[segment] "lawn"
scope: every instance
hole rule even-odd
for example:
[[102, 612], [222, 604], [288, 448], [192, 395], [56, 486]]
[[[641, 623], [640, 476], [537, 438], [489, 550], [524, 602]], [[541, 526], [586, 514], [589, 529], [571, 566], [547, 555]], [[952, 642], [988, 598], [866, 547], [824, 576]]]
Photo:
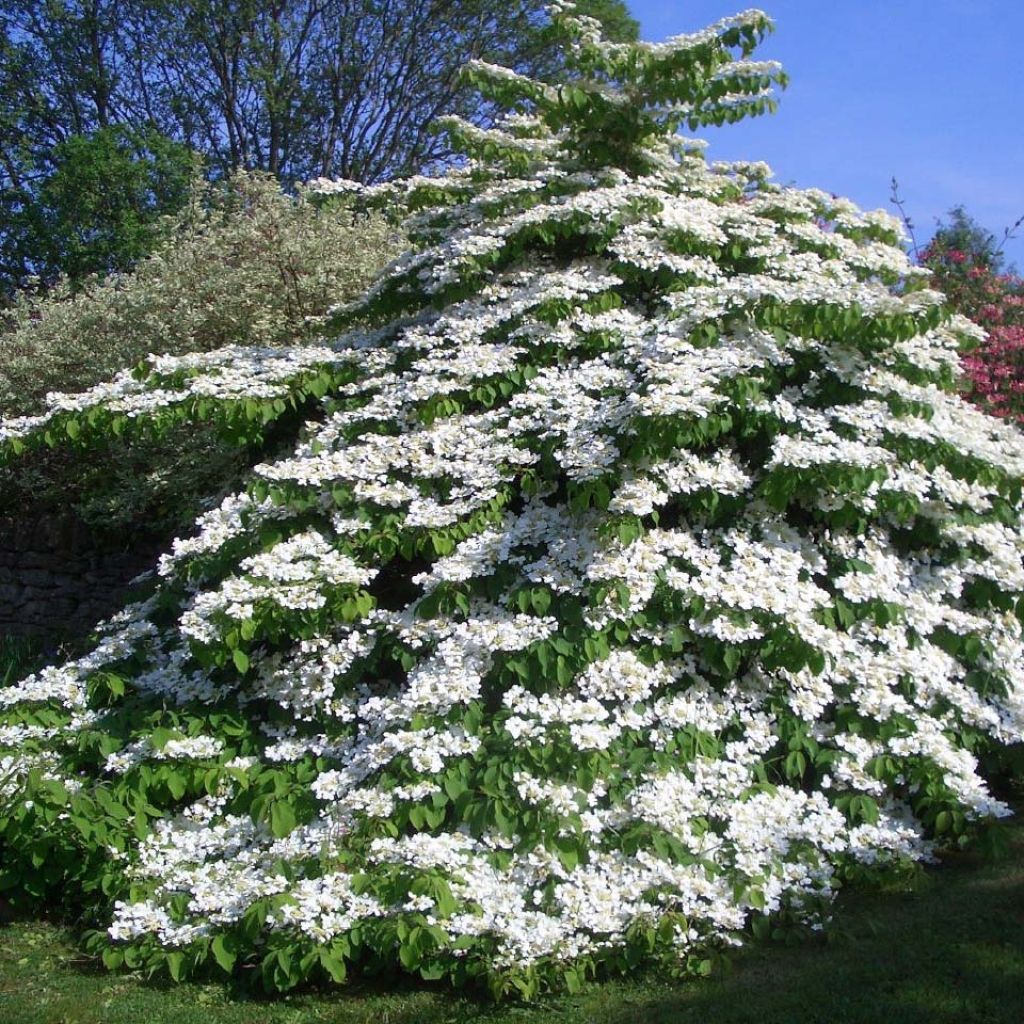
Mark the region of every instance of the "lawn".
[[398, 984], [297, 994], [274, 1000], [252, 999], [222, 983], [166, 985], [125, 974], [112, 975], [77, 952], [71, 933], [50, 924], [16, 922], [0, 927], [0, 1023], [5, 1024], [293, 1024], [441, 1024], [446, 1021], [501, 1024], [839, 1024], [1019, 1024], [1024, 1018], [1024, 824], [1012, 825], [1010, 855], [991, 863], [966, 854], [928, 872], [912, 891], [881, 893], [848, 892], [841, 898], [829, 937], [795, 947], [759, 946], [735, 956], [730, 968], [707, 980], [679, 982], [649, 976], [595, 984], [577, 996], [547, 999], [535, 1006], [496, 1006], [439, 991]]

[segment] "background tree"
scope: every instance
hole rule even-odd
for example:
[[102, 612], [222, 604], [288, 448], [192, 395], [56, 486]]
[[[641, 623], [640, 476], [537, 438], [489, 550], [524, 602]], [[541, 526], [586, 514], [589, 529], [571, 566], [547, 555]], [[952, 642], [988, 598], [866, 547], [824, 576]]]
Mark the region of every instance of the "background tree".
[[1024, 280], [1011, 268], [1006, 267], [1002, 250], [1005, 243], [1024, 222], [1024, 216], [1004, 232], [1002, 242], [984, 228], [960, 205], [949, 211], [949, 220], [940, 222], [933, 238], [920, 254], [920, 262], [932, 271], [934, 285], [942, 291], [953, 308], [982, 327], [986, 333], [962, 358], [964, 394], [979, 406], [996, 415], [1024, 422]]
[[[484, 120], [489, 112], [459, 78], [460, 68], [473, 57], [504, 63], [528, 73], [552, 70], [560, 61], [545, 29], [544, 0], [516, 0], [502, 5], [483, 0], [299, 0], [152, 0], [138, 5], [124, 32], [133, 38], [135, 104], [144, 97], [146, 111], [206, 153], [223, 169], [243, 167], [266, 170], [288, 181], [326, 174], [370, 182], [412, 173], [449, 156], [442, 140], [429, 131], [434, 118], [449, 112]], [[619, 0], [593, 0], [582, 5], [604, 22], [616, 38], [635, 39], [638, 27]]]
[[178, 209], [184, 201], [195, 166], [183, 136], [170, 123], [151, 116], [133, 84], [140, 71], [129, 15], [139, 5], [113, 0], [10, 0], [0, 11], [0, 296], [8, 298], [33, 274], [50, 284], [61, 272], [76, 280], [86, 273], [126, 269], [155, 242], [154, 227], [160, 216]]
[[973, 266], [983, 267], [998, 274], [1004, 267], [1003, 245], [1014, 229], [1005, 231], [1003, 243], [998, 243], [995, 235], [988, 231], [969, 214], [963, 205], [957, 205], [948, 212], [948, 221], [940, 221], [927, 250], [933, 257], [939, 253], [961, 253], [964, 258], [961, 262], [968, 262]]
[[136, 131], [120, 124], [98, 129], [91, 134], [72, 136], [54, 146], [47, 173], [38, 176], [31, 187], [11, 191], [5, 199], [6, 225], [0, 233], [0, 244], [10, 287], [23, 284], [30, 275], [50, 283], [63, 273], [75, 284], [88, 275], [125, 271], [151, 250], [163, 231], [165, 216], [178, 210], [186, 202], [192, 182], [202, 168], [200, 158], [186, 147], [152, 130]]
[[[479, 101], [458, 74], [461, 67], [475, 57], [531, 74], [556, 75], [561, 59], [546, 27], [543, 0], [301, 0], [10, 0], [0, 14], [0, 183], [5, 227], [0, 229], [0, 287], [9, 294], [31, 269], [20, 235], [26, 222], [49, 217], [37, 210], [42, 182], [49, 181], [71, 140], [118, 126], [151, 140], [157, 133], [203, 154], [213, 177], [241, 168], [267, 171], [287, 185], [323, 175], [372, 182], [436, 167], [451, 157], [446, 141], [429, 129], [439, 115], [452, 112], [480, 124], [491, 120], [492, 106]], [[580, 11], [597, 16], [610, 39], [635, 39], [638, 27], [620, 0], [583, 0]], [[89, 235], [92, 212], [70, 205], [61, 212], [71, 220], [57, 232], [71, 236]], [[102, 136], [98, 151], [109, 152], [109, 138]], [[77, 272], [76, 265], [57, 262], [58, 269]], [[82, 155], [89, 165], [100, 154]]]

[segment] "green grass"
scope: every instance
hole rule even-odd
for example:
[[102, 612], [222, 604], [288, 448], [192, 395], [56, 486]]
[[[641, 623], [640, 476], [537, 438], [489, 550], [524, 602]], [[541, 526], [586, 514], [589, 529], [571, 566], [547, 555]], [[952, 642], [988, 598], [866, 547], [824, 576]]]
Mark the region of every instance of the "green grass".
[[10, 923], [0, 929], [0, 1023], [7, 1024], [444, 1024], [783, 1024], [1020, 1024], [1024, 1019], [1024, 824], [1013, 824], [1009, 856], [992, 863], [965, 854], [928, 873], [912, 892], [848, 893], [841, 898], [829, 937], [794, 947], [759, 946], [735, 955], [730, 968], [707, 980], [676, 982], [649, 976], [592, 985], [578, 996], [547, 999], [534, 1006], [493, 1006], [450, 993], [398, 982], [293, 995], [275, 1000], [252, 999], [223, 983], [167, 985], [124, 974], [110, 974], [77, 952], [71, 933], [44, 923]]

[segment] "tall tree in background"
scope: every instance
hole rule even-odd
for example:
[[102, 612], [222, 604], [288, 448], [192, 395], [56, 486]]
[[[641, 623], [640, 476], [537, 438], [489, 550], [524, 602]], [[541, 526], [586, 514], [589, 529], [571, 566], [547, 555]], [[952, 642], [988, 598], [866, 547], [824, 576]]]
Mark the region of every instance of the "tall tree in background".
[[962, 356], [962, 390], [969, 399], [990, 413], [1024, 424], [1024, 280], [1013, 267], [1007, 268], [1003, 251], [1006, 241], [1013, 237], [1024, 222], [1024, 216], [1005, 230], [1001, 240], [981, 226], [961, 205], [949, 210], [948, 220], [940, 221], [932, 239], [919, 256], [920, 263], [932, 271], [934, 286], [942, 291], [951, 307], [977, 323], [985, 331]]
[[[440, 166], [450, 156], [443, 138], [429, 131], [435, 117], [449, 112], [485, 124], [493, 113], [466, 88], [458, 72], [472, 58], [488, 60], [530, 74], [557, 75], [559, 58], [548, 33], [543, 0], [72, 0], [6, 0], [0, 14], [0, 248], [0, 290], [14, 288], [27, 271], [9, 234], [37, 201], [40, 184], [53, 173], [59, 146], [116, 125], [156, 138], [153, 132], [200, 152], [215, 177], [241, 167], [269, 171], [287, 185], [317, 176], [337, 176], [372, 182]], [[620, 0], [580, 0], [580, 12], [599, 18], [609, 39], [636, 39], [637, 26]]]
[[137, 85], [143, 72], [131, 18], [143, 7], [132, 0], [6, 0], [0, 11], [0, 299], [8, 298], [34, 276], [46, 285], [63, 273], [75, 282], [88, 274], [127, 269], [153, 246], [160, 216], [178, 209], [187, 196], [189, 179], [197, 165], [185, 138], [168, 119], [152, 116]]
[[30, 186], [6, 191], [0, 205], [4, 219], [0, 234], [0, 264], [11, 291], [32, 277], [46, 284], [63, 274], [76, 283], [89, 275], [125, 271], [150, 252], [162, 233], [163, 218], [183, 207], [202, 165], [197, 153], [155, 131], [133, 129], [123, 125], [108, 125], [88, 134], [72, 135], [54, 147], [40, 173], [34, 176]]
[[[502, 63], [527, 73], [552, 72], [558, 59], [545, 29], [544, 0], [269, 0], [154, 0], [139, 7], [138, 35], [142, 62], [160, 75], [143, 75], [152, 108], [179, 119], [174, 127], [224, 168], [243, 166], [266, 170], [288, 180], [327, 175], [369, 182], [414, 173], [449, 156], [444, 142], [429, 129], [439, 115], [453, 112], [479, 121], [489, 114], [458, 76], [463, 65], [473, 57]], [[637, 26], [619, 0], [592, 0], [581, 5], [623, 39], [636, 38]]]
[[[948, 220], [939, 221], [934, 235], [926, 250], [930, 253], [960, 252], [965, 259], [959, 262], [968, 262], [973, 266], [983, 267], [996, 273], [1002, 270], [1005, 262], [1002, 250], [1003, 246], [997, 242], [996, 236], [988, 231], [969, 214], [963, 205], [957, 205], [948, 212]], [[1012, 229], [1005, 232], [1008, 238]]]

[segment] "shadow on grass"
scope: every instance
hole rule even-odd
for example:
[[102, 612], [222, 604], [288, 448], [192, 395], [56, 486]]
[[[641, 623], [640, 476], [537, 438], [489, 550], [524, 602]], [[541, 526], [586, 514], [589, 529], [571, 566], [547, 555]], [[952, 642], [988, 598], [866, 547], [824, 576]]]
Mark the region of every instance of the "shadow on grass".
[[661, 993], [608, 1018], [611, 1024], [704, 1024], [998, 1024], [1020, 1024], [1024, 1019], [1024, 828], [1017, 825], [1008, 857], [994, 863], [980, 863], [974, 857], [930, 871], [922, 888], [912, 893], [872, 894], [849, 892], [838, 902], [834, 930], [828, 941], [789, 948], [754, 947], [737, 956], [728, 975]]
[[456, 993], [440, 983], [430, 984], [400, 973], [355, 978], [345, 987], [307, 985], [286, 994], [267, 994], [244, 974], [231, 980], [211, 969], [207, 976], [177, 984], [164, 973], [151, 977], [125, 971], [109, 972], [99, 959], [79, 951], [74, 930], [63, 924], [17, 913], [0, 922], [0, 1024], [170, 1024], [305, 1024], [312, 1021], [336, 1024], [451, 1024], [463, 1021], [520, 1020], [521, 1007], [494, 1005], [482, 990], [477, 996]]

